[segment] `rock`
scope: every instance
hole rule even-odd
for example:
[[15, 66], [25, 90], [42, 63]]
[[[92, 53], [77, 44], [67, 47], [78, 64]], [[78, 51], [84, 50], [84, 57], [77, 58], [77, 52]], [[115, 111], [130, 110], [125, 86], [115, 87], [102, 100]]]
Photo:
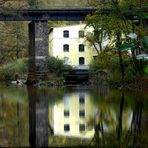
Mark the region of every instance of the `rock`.
[[22, 85], [24, 85], [26, 82], [26, 80], [20, 79], [22, 80], [11, 81], [11, 84]]

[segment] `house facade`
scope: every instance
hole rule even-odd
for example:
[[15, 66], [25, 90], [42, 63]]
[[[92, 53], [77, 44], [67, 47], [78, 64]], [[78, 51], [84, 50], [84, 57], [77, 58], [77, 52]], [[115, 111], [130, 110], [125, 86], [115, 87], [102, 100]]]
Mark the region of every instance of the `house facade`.
[[62, 60], [63, 60], [64, 64], [66, 64], [70, 65], [75, 69], [88, 69], [89, 67], [89, 65], [92, 59], [97, 56], [97, 52], [95, 50], [89, 43], [86, 39], [85, 37], [86, 33], [92, 31], [90, 28], [85, 29], [85, 24], [80, 24], [76, 25], [73, 25], [61, 27], [52, 28], [50, 31], [49, 36], [49, 55], [56, 57], [57, 57]]

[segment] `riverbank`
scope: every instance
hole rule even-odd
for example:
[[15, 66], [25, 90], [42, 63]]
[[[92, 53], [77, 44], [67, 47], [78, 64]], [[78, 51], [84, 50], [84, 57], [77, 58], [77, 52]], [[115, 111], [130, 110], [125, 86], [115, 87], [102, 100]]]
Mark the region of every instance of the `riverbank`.
[[[107, 86], [113, 88], [119, 89], [134, 90], [148, 90], [148, 75], [142, 75], [141, 77], [137, 77], [134, 79], [129, 80], [125, 79], [116, 79], [112, 80], [109, 76], [107, 72], [103, 70], [98, 70], [94, 75], [90, 77], [89, 82], [90, 86], [96, 88], [94, 87], [99, 86], [100, 89], [103, 89], [103, 87]], [[102, 85], [102, 88], [101, 87]]]
[[[117, 81], [115, 82], [109, 81], [101, 84], [97, 83], [91, 84], [93, 83], [82, 83], [79, 85], [88, 85], [88, 86], [93, 88], [97, 88], [97, 86], [100, 86], [100, 90], [102, 88], [103, 90], [104, 86], [104, 85], [110, 87], [110, 88], [114, 88], [122, 90], [122, 89], [125, 90], [148, 90], [148, 79], [146, 78], [142, 78], [142, 79], [134, 81], [129, 82], [128, 80], [128, 82], [122, 81]], [[44, 81], [40, 81], [37, 83], [32, 84], [28, 84], [25, 82], [27, 81], [23, 79], [19, 79], [15, 81], [1, 81], [1, 83], [8, 85], [15, 85], [20, 86], [25, 85], [31, 85], [37, 87], [57, 87], [71, 85], [78, 85], [76, 84], [69, 84], [68, 82], [68, 84], [63, 80], [65, 79], [59, 78], [55, 78], [57, 79], [52, 79], [48, 80], [50, 79]]]
[[148, 78], [141, 78], [141, 79], [133, 81], [127, 81], [129, 82], [125, 81], [111, 82], [110, 83], [110, 87], [115, 88], [121, 89], [134, 90], [148, 90]]

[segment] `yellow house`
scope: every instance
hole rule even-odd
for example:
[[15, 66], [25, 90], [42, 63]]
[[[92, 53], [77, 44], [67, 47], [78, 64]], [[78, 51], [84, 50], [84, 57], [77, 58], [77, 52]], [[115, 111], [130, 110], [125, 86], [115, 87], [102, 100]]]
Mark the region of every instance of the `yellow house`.
[[92, 138], [94, 135], [95, 131], [93, 126], [89, 126], [88, 121], [90, 121], [90, 119], [92, 119], [96, 109], [94, 104], [92, 103], [90, 94], [81, 92], [77, 92], [79, 93], [74, 93], [66, 94], [61, 101], [58, 102], [53, 106], [49, 108], [49, 122], [52, 129], [53, 129], [54, 135], [63, 136], [73, 137], [78, 138]]
[[97, 53], [93, 47], [91, 46], [90, 46], [89, 42], [87, 42], [85, 37], [86, 33], [91, 31], [93, 30], [89, 28], [85, 29], [85, 24], [79, 24], [77, 25], [73, 25], [61, 27], [56, 27], [51, 29], [49, 35], [49, 55], [56, 57], [63, 60], [64, 64], [68, 64], [72, 66], [75, 69], [88, 69], [88, 67], [90, 63], [91, 60], [96, 57]]

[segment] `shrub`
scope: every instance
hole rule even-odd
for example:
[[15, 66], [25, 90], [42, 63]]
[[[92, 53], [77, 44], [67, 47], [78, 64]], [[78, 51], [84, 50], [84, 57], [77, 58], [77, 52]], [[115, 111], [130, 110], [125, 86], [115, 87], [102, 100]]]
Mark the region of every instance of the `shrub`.
[[28, 60], [24, 59], [21, 59], [14, 61], [10, 63], [8, 63], [4, 65], [3, 64], [0, 68], [0, 80], [5, 81], [10, 81], [14, 80], [18, 77], [24, 75], [28, 73]]
[[99, 61], [99, 57], [95, 58], [97, 59], [91, 61], [89, 70], [89, 74], [92, 75], [99, 69], [101, 69], [101, 66]]
[[[91, 62], [90, 67], [90, 71], [89, 69], [90, 75], [92, 75], [98, 70], [105, 69], [108, 73], [108, 75], [111, 81], [115, 81], [122, 80], [121, 75], [119, 61], [118, 53], [112, 51], [110, 52], [105, 52], [100, 54], [96, 59]], [[126, 81], [131, 81], [139, 78], [140, 76], [140, 75], [139, 71], [136, 71], [131, 58], [128, 54], [124, 53], [122, 55], [124, 67], [125, 74], [124, 79]], [[145, 69], [145, 73], [147, 71], [146, 67]]]
[[99, 55], [98, 56], [96, 59], [91, 62], [89, 71], [90, 75], [93, 75], [96, 71], [100, 69], [101, 70], [106, 70], [108, 72], [109, 76], [110, 79], [112, 80], [119, 79], [119, 74], [120, 76], [119, 72], [120, 68], [119, 70], [119, 66], [118, 62], [119, 63], [118, 57], [116, 54], [108, 53], [104, 53], [106, 52], [102, 53]]
[[49, 56], [48, 61], [48, 67], [50, 72], [53, 73], [54, 73], [58, 76], [63, 76], [65, 70], [70, 70], [71, 68], [72, 67], [68, 65], [64, 65], [62, 60], [58, 59], [60, 58], [54, 58], [56, 57]]
[[148, 65], [146, 65], [144, 71], [147, 75], [148, 73]]

